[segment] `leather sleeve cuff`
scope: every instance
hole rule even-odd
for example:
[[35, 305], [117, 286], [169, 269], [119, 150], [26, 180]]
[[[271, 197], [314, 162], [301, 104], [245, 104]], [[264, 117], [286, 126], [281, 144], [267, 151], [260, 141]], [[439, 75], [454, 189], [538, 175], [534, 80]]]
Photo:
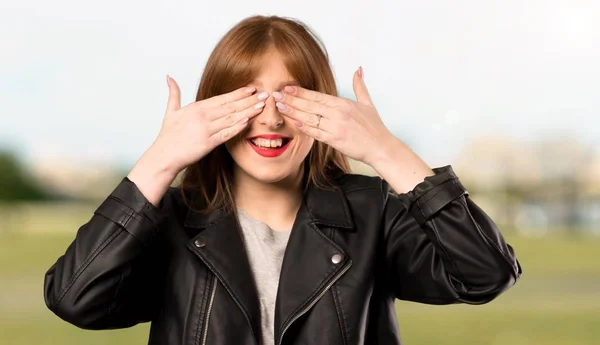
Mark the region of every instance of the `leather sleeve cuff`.
[[102, 216], [119, 225], [145, 245], [149, 244], [159, 232], [159, 228], [164, 222], [169, 215], [163, 208], [163, 197], [158, 207], [149, 202], [134, 183], [125, 176], [118, 185], [96, 210], [94, 213]]
[[464, 195], [468, 195], [468, 191], [464, 188], [450, 165], [445, 166], [432, 169], [435, 175], [428, 176], [411, 191], [401, 196], [403, 203], [420, 225], [422, 225], [443, 208], [454, 200]]

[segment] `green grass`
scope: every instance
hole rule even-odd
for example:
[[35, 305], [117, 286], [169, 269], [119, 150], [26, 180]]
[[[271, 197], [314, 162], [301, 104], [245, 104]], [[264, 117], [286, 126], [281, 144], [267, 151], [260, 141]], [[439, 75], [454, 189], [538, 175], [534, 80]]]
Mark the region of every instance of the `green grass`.
[[[509, 241], [515, 248], [524, 270], [524, 275], [517, 285], [494, 301], [482, 306], [431, 306], [399, 301], [397, 305], [401, 334], [405, 344], [510, 344], [514, 345], [537, 344], [551, 345], [556, 344], [597, 344], [600, 337], [600, 258], [600, 239], [557, 237], [538, 239], [529, 239], [510, 237]], [[147, 344], [148, 325], [140, 325], [130, 329], [110, 331], [84, 331], [68, 324], [54, 316], [44, 305], [42, 289], [44, 273], [73, 239], [73, 234], [18, 235], [14, 233], [0, 235], [0, 343], [13, 345], [30, 344]]]

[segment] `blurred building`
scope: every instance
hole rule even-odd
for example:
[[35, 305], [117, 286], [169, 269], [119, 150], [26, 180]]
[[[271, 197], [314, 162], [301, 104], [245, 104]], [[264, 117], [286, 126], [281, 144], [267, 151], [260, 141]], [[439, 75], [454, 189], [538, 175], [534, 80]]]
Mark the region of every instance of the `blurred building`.
[[600, 163], [600, 153], [591, 147], [582, 144], [573, 138], [559, 136], [536, 141], [517, 141], [504, 137], [479, 137], [464, 148], [455, 165], [456, 170], [469, 188], [474, 199], [499, 223], [532, 235], [542, 235], [548, 232], [567, 229], [577, 231], [600, 234]]
[[52, 194], [67, 199], [88, 200], [103, 199], [112, 191], [123, 177], [115, 166], [102, 162], [82, 162], [53, 158], [44, 158], [36, 160], [28, 166], [29, 172], [39, 185]]

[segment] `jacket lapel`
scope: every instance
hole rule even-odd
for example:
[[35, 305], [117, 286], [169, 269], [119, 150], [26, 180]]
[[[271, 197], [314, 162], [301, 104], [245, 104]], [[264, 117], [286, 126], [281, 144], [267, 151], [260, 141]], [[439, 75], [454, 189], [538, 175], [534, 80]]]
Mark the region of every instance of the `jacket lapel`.
[[187, 244], [188, 248], [200, 258], [217, 277], [239, 306], [247, 318], [256, 338], [260, 340], [260, 310], [257, 290], [243, 241], [238, 228], [238, 222], [235, 216], [226, 214], [222, 211], [218, 211], [208, 216], [190, 212], [187, 217], [185, 225], [189, 228], [197, 228], [202, 229]]
[[308, 191], [304, 198], [296, 218], [284, 256], [279, 283], [275, 311], [275, 345], [280, 344], [286, 331], [292, 324], [296, 320], [310, 310], [329, 289], [352, 265], [352, 261], [345, 250], [331, 240], [335, 228], [347, 230], [353, 230], [353, 224], [345, 197], [341, 190], [329, 191], [313, 188]]

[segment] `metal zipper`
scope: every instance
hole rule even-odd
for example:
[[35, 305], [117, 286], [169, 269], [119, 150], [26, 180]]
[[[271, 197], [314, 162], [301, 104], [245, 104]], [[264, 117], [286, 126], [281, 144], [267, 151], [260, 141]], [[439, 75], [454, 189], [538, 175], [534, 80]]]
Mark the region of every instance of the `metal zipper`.
[[323, 291], [316, 296], [308, 305], [297, 313], [287, 324], [284, 328], [279, 338], [278, 345], [282, 344], [283, 337], [285, 333], [292, 323], [313, 307], [316, 303], [331, 287], [350, 267], [352, 265], [352, 261], [349, 261], [346, 265], [334, 278], [323, 290]]
[[[214, 281], [215, 285], [214, 285], [213, 289], [216, 289], [216, 283], [219, 279], [217, 273], [199, 250], [191, 244], [187, 246], [192, 249], [190, 250], [197, 255], [201, 260], [209, 269], [213, 273], [214, 277]], [[231, 295], [235, 302], [242, 311], [251, 329], [254, 331], [254, 329], [248, 315], [246, 313], [234, 294], [233, 294], [231, 290], [224, 285], [224, 287], [230, 295]], [[255, 336], [253, 337], [254, 343], [258, 345], [259, 343]], [[213, 292], [213, 298], [214, 296], [214, 290]], [[201, 344], [204, 345], [206, 344]]]
[[213, 276], [212, 287], [211, 295], [210, 298], [208, 308], [205, 319], [205, 323], [203, 336], [202, 345], [206, 345], [207, 336], [209, 321], [213, 303], [216, 292], [217, 283], [216, 285], [217, 280], [216, 276]]

